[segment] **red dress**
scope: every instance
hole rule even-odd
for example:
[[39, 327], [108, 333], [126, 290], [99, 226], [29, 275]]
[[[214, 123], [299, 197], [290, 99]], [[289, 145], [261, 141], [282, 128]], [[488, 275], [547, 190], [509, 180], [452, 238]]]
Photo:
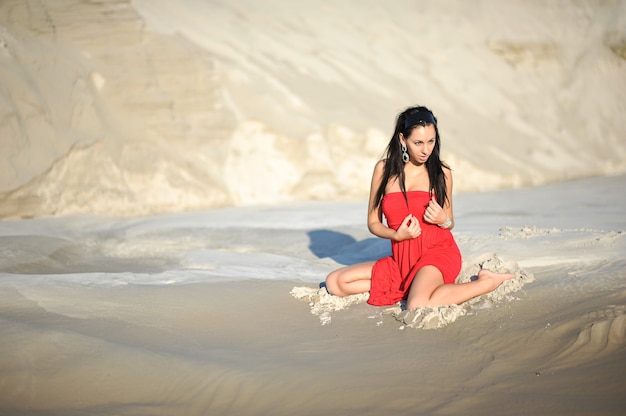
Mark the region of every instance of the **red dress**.
[[461, 268], [461, 254], [450, 230], [424, 222], [423, 215], [432, 195], [425, 191], [407, 191], [408, 207], [402, 192], [393, 192], [384, 196], [382, 202], [382, 209], [388, 225], [396, 231], [410, 211], [420, 221], [421, 233], [418, 237], [398, 242], [391, 241], [392, 255], [381, 259], [376, 262], [372, 270], [371, 288], [368, 303], [377, 306], [392, 305], [407, 297], [411, 284], [418, 270], [427, 265], [432, 265], [436, 267], [442, 272], [444, 283], [453, 284]]

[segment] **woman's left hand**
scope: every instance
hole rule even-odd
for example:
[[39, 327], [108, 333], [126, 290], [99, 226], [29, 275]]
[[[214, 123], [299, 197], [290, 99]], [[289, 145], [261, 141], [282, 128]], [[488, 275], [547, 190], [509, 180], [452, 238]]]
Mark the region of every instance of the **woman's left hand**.
[[444, 223], [447, 219], [447, 215], [441, 206], [438, 204], [433, 196], [430, 201], [426, 209], [423, 217], [425, 222], [431, 223], [436, 225]]

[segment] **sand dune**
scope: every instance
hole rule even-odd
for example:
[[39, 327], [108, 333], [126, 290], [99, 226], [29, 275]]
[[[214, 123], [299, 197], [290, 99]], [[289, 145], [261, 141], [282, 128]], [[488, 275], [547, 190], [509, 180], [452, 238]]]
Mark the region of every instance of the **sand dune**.
[[351, 2], [322, 6], [305, 2], [136, 1], [94, 2], [45, 2], [6, 0], [0, 6], [0, 26], [2, 30], [0, 126], [4, 152], [0, 160], [0, 217], [18, 217], [89, 212], [122, 215], [141, 215], [231, 205], [255, 205], [297, 200], [360, 199], [366, 195], [372, 163], [380, 157], [397, 112], [411, 104], [428, 104], [439, 116], [446, 160], [460, 173], [459, 192], [503, 188], [626, 171], [626, 132], [620, 118], [625, 110], [624, 2], [546, 4], [535, 2], [484, 2], [479, 5], [458, 1], [435, 4], [424, 2]]

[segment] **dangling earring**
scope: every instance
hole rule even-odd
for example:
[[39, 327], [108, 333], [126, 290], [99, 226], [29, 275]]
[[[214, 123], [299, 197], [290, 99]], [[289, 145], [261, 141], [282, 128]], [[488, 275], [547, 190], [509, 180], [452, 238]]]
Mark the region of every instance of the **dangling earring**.
[[404, 163], [407, 163], [409, 160], [409, 156], [407, 152], [407, 147], [405, 144], [401, 144], [402, 155], [402, 159]]

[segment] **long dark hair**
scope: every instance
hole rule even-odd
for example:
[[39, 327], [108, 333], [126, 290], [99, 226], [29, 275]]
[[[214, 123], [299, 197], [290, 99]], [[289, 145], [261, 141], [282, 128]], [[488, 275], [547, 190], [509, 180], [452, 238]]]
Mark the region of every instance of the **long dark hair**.
[[443, 207], [448, 200], [445, 178], [443, 167], [450, 168], [440, 158], [440, 138], [436, 118], [428, 108], [423, 106], [416, 106], [407, 109], [398, 115], [394, 131], [385, 153], [383, 177], [379, 187], [377, 190], [374, 209], [380, 205], [385, 194], [385, 188], [391, 178], [397, 177], [401, 188], [408, 205], [408, 199], [406, 193], [404, 167], [405, 163], [402, 158], [400, 132], [407, 139], [415, 127], [433, 124], [436, 134], [433, 151], [425, 163], [429, 178], [429, 192], [434, 193], [439, 204]]

